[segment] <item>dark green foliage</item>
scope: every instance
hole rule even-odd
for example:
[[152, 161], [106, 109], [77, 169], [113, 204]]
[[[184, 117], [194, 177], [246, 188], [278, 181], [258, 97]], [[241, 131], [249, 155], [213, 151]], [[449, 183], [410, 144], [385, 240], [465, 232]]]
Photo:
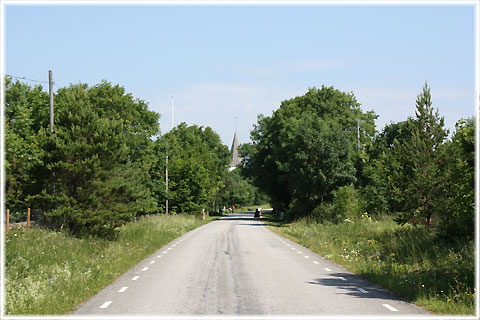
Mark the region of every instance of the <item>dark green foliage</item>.
[[42, 189], [39, 185], [38, 178], [35, 174], [35, 167], [43, 164], [42, 159], [43, 151], [39, 146], [37, 137], [39, 129], [43, 126], [48, 126], [48, 95], [42, 91], [42, 86], [37, 86], [32, 88], [20, 82], [12, 82], [11, 78], [5, 77], [5, 138], [5, 199], [7, 208], [24, 208], [29, 206], [28, 196], [37, 193]]
[[443, 196], [441, 190], [439, 165], [440, 157], [439, 149], [448, 133], [444, 128], [444, 118], [439, 116], [438, 111], [434, 112], [431, 101], [430, 90], [426, 83], [421, 94], [417, 97], [416, 106], [416, 117], [412, 127], [410, 139], [405, 139], [399, 146], [399, 155], [403, 166], [397, 169], [394, 176], [399, 180], [403, 180], [404, 200], [401, 204], [403, 214], [399, 217], [399, 221], [404, 222], [408, 221], [412, 219], [425, 221], [425, 225], [431, 225], [433, 216], [437, 213], [435, 209], [439, 199]]
[[[145, 183], [150, 178], [142, 166], [149, 167], [146, 157], [138, 157], [138, 151], [144, 145], [148, 145], [149, 136], [134, 130], [135, 125], [113, 111], [110, 105], [109, 113], [105, 112], [106, 107], [96, 102], [98, 87], [88, 89], [86, 85], [75, 85], [58, 91], [56, 98], [56, 123], [53, 135], [41, 128], [39, 140], [41, 148], [46, 150], [44, 162], [48, 164], [38, 170], [46, 169], [49, 178], [43, 195], [49, 194], [49, 184], [53, 184], [55, 188], [54, 197], [40, 195], [35, 198], [46, 203], [46, 208], [54, 209], [47, 215], [58, 224], [62, 224], [76, 234], [94, 234], [104, 237], [113, 236], [116, 229], [124, 223], [131, 220], [138, 212], [156, 212], [157, 203]], [[113, 91], [112, 103], [120, 103], [115, 95], [123, 95], [123, 91], [106, 83], [101, 84]], [[134, 104], [116, 107], [120, 110], [133, 108]], [[137, 134], [146, 138], [140, 140]], [[93, 90], [94, 98], [89, 95]], [[126, 95], [126, 100], [133, 99]], [[61, 203], [59, 197], [64, 198]]]
[[227, 147], [222, 144], [219, 136], [210, 127], [188, 126], [184, 123], [182, 123], [163, 136], [164, 146], [167, 150], [169, 159], [168, 167], [169, 171], [169, 198], [172, 200], [170, 205], [173, 211], [185, 213], [192, 213], [199, 212], [210, 203], [214, 200], [214, 195], [220, 190], [222, 178], [229, 162], [230, 154]]
[[247, 179], [242, 176], [240, 167], [234, 170], [225, 174], [223, 178], [223, 184], [219, 193], [218, 202], [227, 206], [235, 205], [237, 207], [269, 202], [265, 194], [264, 194]]
[[372, 111], [363, 113], [353, 94], [343, 92], [324, 86], [320, 89], [312, 88], [303, 96], [284, 101], [271, 117], [259, 116], [257, 124], [251, 132], [252, 144], [241, 145], [240, 152], [244, 158], [244, 174], [252, 179], [255, 184], [271, 198], [273, 207], [280, 212], [288, 209], [291, 218], [307, 215], [323, 201], [330, 201], [335, 190], [356, 180], [353, 159], [356, 148], [356, 120], [362, 120], [361, 133], [362, 145], [374, 135], [374, 120], [376, 116]]
[[457, 122], [456, 131], [451, 140], [441, 147], [441, 161], [440, 165], [442, 188], [444, 195], [439, 201], [438, 210], [441, 214], [441, 228], [445, 237], [454, 238], [467, 238], [472, 239], [474, 235], [475, 213], [475, 197], [474, 193], [475, 175], [474, 165], [475, 159], [475, 127], [474, 118], [464, 119]]

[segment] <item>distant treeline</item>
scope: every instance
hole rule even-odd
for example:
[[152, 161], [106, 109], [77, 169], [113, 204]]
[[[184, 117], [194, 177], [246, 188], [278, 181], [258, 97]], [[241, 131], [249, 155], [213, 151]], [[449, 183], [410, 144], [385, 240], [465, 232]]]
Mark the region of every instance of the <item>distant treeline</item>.
[[[145, 101], [135, 98], [122, 87], [105, 81], [92, 87], [82, 83], [61, 88], [54, 94], [55, 112], [53, 134], [49, 129], [49, 96], [40, 85], [32, 87], [24, 83], [5, 77], [5, 194], [6, 208], [15, 209], [31, 208], [42, 209], [49, 220], [77, 235], [93, 235], [110, 238], [115, 236], [119, 226], [142, 214], [165, 212], [165, 201], [168, 197], [170, 212], [199, 214], [202, 209], [211, 210], [219, 205], [249, 205], [265, 197], [236, 171], [228, 173], [227, 168], [230, 161], [230, 152], [210, 127], [190, 126], [182, 123], [166, 134], [161, 135], [159, 124], [160, 115], [148, 109], [148, 105]], [[168, 154], [169, 192], [166, 192], [165, 175], [167, 153]]]
[[242, 172], [270, 197], [272, 205], [276, 211], [286, 213], [286, 218], [290, 220], [305, 218], [318, 222], [342, 222], [346, 219], [352, 220], [364, 215], [379, 217], [386, 215], [393, 216], [398, 223], [420, 224], [440, 232], [442, 236], [450, 238], [471, 239], [474, 234], [474, 158], [475, 124], [473, 118], [459, 120], [451, 137], [444, 126], [444, 120], [433, 107], [429, 88], [426, 82], [416, 101], [415, 116], [401, 122], [387, 124], [380, 133], [376, 131], [374, 121], [378, 117], [373, 111], [363, 112], [353, 93], [345, 93], [330, 87], [312, 88], [305, 95], [283, 101], [278, 109], [270, 116], [259, 115], [257, 123], [251, 133], [251, 143], [242, 145], [240, 152], [244, 159]]

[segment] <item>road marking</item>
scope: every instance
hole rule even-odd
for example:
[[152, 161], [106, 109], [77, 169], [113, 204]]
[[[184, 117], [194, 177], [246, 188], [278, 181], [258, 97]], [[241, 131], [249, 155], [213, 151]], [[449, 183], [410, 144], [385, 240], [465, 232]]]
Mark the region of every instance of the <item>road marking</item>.
[[289, 247], [291, 246], [289, 244], [285, 244]]
[[128, 288], [129, 287], [123, 287], [117, 292], [121, 293], [125, 292]]
[[134, 277], [130, 280], [135, 281], [139, 279], [139, 276], [136, 276]]
[[295, 248], [293, 247], [290, 248], [293, 250], [295, 250]]
[[307, 259], [311, 258], [308, 256], [307, 256], [303, 256]]
[[149, 263], [152, 264], [153, 264], [157, 261], [154, 260]]
[[315, 264], [319, 264], [319, 262], [315, 261], [312, 262]]
[[364, 293], [368, 293], [368, 291], [363, 289], [364, 288], [358, 288], [360, 287], [356, 288], [361, 292]]
[[176, 244], [179, 244], [181, 242], [177, 241]]
[[173, 244], [172, 247], [175, 247], [176, 245], [177, 244]]
[[397, 309], [388, 304], [383, 304], [383, 306], [391, 311], [395, 312], [399, 311]]
[[141, 270], [144, 271], [148, 270], [148, 267], [145, 267]]
[[167, 251], [172, 250], [172, 247], [171, 247], [167, 249]]
[[157, 258], [161, 258], [162, 256], [163, 255], [158, 255]]
[[297, 251], [298, 255], [299, 254], [303, 253], [301, 251]]
[[165, 251], [163, 252], [161, 253], [164, 254], [165, 254], [169, 251]]
[[105, 309], [113, 302], [111, 301], [107, 301], [99, 307], [101, 309]]
[[328, 271], [326, 272], [331, 272], [332, 270], [328, 268], [324, 268], [324, 270]]
[[343, 281], [347, 281], [347, 279], [343, 277], [338, 277], [339, 279]]

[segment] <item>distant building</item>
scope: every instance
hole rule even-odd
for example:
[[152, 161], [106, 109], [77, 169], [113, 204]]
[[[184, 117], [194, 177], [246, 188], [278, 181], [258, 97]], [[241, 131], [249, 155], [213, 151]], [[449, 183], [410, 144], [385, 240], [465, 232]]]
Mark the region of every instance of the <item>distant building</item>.
[[243, 158], [239, 157], [238, 151], [238, 147], [239, 143], [238, 142], [237, 133], [235, 132], [232, 143], [231, 150], [232, 155], [231, 157], [230, 168], [227, 170], [230, 172], [232, 171], [241, 163], [242, 159]]

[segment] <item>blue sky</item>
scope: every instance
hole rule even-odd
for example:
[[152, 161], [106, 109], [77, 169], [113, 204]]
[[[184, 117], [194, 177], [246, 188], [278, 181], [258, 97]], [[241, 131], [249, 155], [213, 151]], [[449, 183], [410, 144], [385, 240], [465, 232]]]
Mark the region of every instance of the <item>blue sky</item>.
[[5, 74], [48, 81], [48, 70], [52, 68], [56, 85], [60, 87], [79, 82], [95, 85], [103, 79], [123, 86], [136, 97], [148, 101], [151, 110], [161, 113], [161, 129], [163, 133], [171, 129], [171, 95], [174, 95], [174, 121], [213, 127], [229, 147], [233, 137], [235, 115], [240, 143], [249, 142], [249, 133], [259, 114], [269, 115], [280, 106], [280, 101], [304, 94], [310, 87], [333, 86], [340, 90], [354, 93], [364, 110], [373, 110], [378, 114], [377, 129], [381, 130], [386, 123], [401, 121], [414, 114], [416, 97], [427, 80], [431, 88], [433, 104], [445, 118], [446, 124], [453, 131], [456, 120], [474, 115], [474, 27], [474, 5], [415, 5], [393, 6], [370, 5], [246, 6], [99, 5], [95, 6], [77, 5], [9, 5], [5, 9]]

